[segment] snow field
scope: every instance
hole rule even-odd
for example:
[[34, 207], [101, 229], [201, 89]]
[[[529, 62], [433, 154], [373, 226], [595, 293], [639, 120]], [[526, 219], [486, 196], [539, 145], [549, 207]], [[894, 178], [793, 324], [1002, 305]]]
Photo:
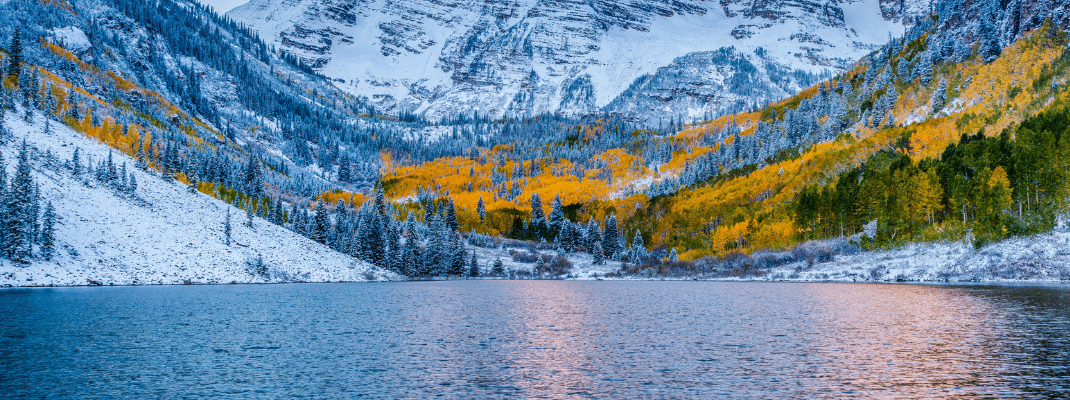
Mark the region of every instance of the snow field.
[[[208, 284], [281, 282], [322, 282], [384, 280], [397, 277], [257, 217], [252, 229], [245, 226], [246, 217], [244, 212], [204, 194], [191, 194], [181, 182], [164, 180], [155, 173], [137, 170], [133, 159], [117, 152], [112, 155], [118, 167], [125, 163], [137, 178], [136, 198], [129, 198], [95, 181], [74, 178], [64, 167], [46, 168], [44, 154], [50, 151], [60, 165], [70, 160], [77, 147], [84, 165], [90, 159], [94, 165], [107, 158], [110, 148], [52, 121], [50, 134], [43, 133], [42, 116], [36, 115], [34, 124], [27, 124], [8, 111], [4, 124], [14, 135], [16, 142], [0, 147], [10, 176], [14, 171], [19, 148], [24, 138], [29, 148], [35, 148], [34, 177], [40, 188], [42, 205], [51, 200], [57, 211], [57, 256], [51, 261], [36, 260], [27, 266], [16, 265], [8, 260], [0, 260], [0, 286], [124, 285], [202, 283]], [[260, 256], [268, 267], [266, 277], [250, 273], [246, 263]], [[233, 246], [224, 245], [223, 227], [228, 208], [231, 214]]]

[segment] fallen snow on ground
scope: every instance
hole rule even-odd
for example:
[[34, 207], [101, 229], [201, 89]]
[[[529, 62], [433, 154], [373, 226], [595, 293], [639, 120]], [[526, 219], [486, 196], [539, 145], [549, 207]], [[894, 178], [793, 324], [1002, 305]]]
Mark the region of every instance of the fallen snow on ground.
[[[477, 261], [483, 274], [488, 274], [493, 266], [495, 260], [501, 260], [507, 277], [517, 277], [521, 273], [520, 277], [529, 277], [525, 273], [532, 272], [536, 264], [534, 263], [515, 261], [510, 252], [527, 253], [533, 251], [523, 246], [517, 247], [507, 245], [503, 247], [491, 248], [472, 247], [476, 250]], [[592, 255], [584, 253], [574, 253], [566, 256], [572, 265], [571, 273], [559, 278], [587, 280], [603, 278], [607, 274], [621, 271], [621, 262], [607, 260], [601, 265], [594, 265]], [[540, 255], [552, 257], [558, 255], [557, 250], [547, 249], [534, 250]], [[546, 276], [542, 278], [556, 278], [550, 276]]]
[[861, 252], [856, 254], [835, 256], [831, 262], [816, 264], [810, 268], [805, 262], [774, 269], [766, 278], [775, 280], [864, 281], [943, 281], [958, 282], [981, 281], [1061, 281], [1070, 280], [1070, 234], [1062, 231], [1030, 237], [1013, 238], [975, 250], [970, 244], [962, 242], [912, 244], [899, 249], [876, 252]]
[[[135, 170], [134, 160], [116, 152], [113, 156], [117, 166], [126, 165], [136, 176], [138, 187], [134, 199], [92, 180], [76, 179], [64, 167], [46, 168], [44, 154], [49, 151], [62, 163], [70, 160], [75, 149], [79, 148], [83, 164], [90, 159], [95, 164], [107, 158], [110, 148], [52, 121], [52, 133], [43, 133], [42, 116], [36, 115], [35, 124], [27, 124], [8, 111], [5, 124], [15, 135], [15, 142], [1, 147], [10, 178], [14, 171], [20, 144], [25, 139], [29, 147], [37, 149], [33, 175], [40, 187], [42, 204], [51, 200], [57, 211], [57, 256], [51, 261], [35, 261], [28, 266], [17, 265], [8, 260], [0, 260], [0, 286], [125, 285], [203, 283], [320, 282], [382, 280], [396, 277], [259, 218], [254, 219], [254, 228], [245, 227], [245, 213], [205, 194], [190, 194], [183, 183], [163, 179], [154, 173]], [[260, 256], [268, 266], [266, 276], [251, 273], [246, 263]], [[224, 244], [223, 228], [228, 209], [232, 215], [233, 245]]]
[[[1013, 238], [975, 250], [970, 243], [960, 241], [912, 244], [897, 249], [882, 251], [849, 251], [831, 257], [830, 261], [809, 263], [802, 254], [793, 258], [791, 252], [779, 253], [783, 259], [796, 260], [778, 266], [764, 267], [752, 262], [748, 271], [726, 262], [714, 263], [714, 271], [690, 276], [662, 276], [649, 269], [621, 277], [606, 277], [621, 270], [621, 262], [608, 261], [603, 265], [592, 265], [591, 255], [580, 253], [567, 256], [573, 265], [571, 273], [555, 278], [572, 279], [609, 279], [640, 280], [679, 279], [761, 281], [918, 282], [1043, 282], [1070, 281], [1070, 232], [1059, 231], [1031, 237]], [[531, 271], [535, 264], [515, 261], [509, 251], [523, 254], [532, 251], [522, 246], [516, 247], [508, 246], [493, 249], [477, 248], [478, 260], [486, 273], [496, 258], [502, 260], [507, 276], [515, 277], [519, 271]], [[810, 242], [804, 246], [836, 247], [830, 242]], [[542, 255], [553, 256], [557, 253], [551, 249], [537, 250]], [[755, 254], [752, 260], [758, 261], [762, 256]]]

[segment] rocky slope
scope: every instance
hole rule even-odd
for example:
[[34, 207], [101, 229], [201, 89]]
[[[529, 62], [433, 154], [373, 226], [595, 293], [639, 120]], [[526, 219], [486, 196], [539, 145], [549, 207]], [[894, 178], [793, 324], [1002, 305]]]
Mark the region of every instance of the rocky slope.
[[[366, 98], [381, 109], [423, 113], [434, 118], [476, 112], [498, 116], [558, 112], [579, 114], [597, 111], [626, 112], [654, 121], [668, 109], [692, 119], [736, 105], [757, 105], [807, 86], [814, 77], [790, 72], [814, 73], [841, 69], [910, 26], [930, 9], [927, 2], [896, 0], [840, 0], [822, 3], [798, 0], [757, 1], [725, 0], [717, 2], [699, 0], [661, 1], [488, 0], [484, 1], [378, 0], [254, 0], [229, 12], [229, 16], [260, 31], [261, 35], [281, 49], [303, 58], [343, 89]], [[702, 59], [706, 51], [733, 51], [757, 68], [741, 72], [718, 60]], [[742, 87], [722, 86], [721, 81], [744, 80]]]

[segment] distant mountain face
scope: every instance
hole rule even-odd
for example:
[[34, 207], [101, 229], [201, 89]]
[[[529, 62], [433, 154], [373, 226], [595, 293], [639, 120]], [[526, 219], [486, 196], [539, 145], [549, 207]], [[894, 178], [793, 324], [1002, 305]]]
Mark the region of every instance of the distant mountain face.
[[[807, 78], [790, 74], [797, 70], [812, 73], [843, 68], [928, 14], [928, 0], [834, 0], [823, 2], [804, 0], [389, 0], [252, 0], [227, 15], [256, 29], [275, 46], [304, 59], [346, 91], [365, 97], [382, 110], [417, 112], [433, 117], [476, 112], [498, 116], [559, 112], [577, 114], [599, 111], [624, 111], [649, 117], [670, 112], [695, 117], [742, 102], [745, 93], [762, 92], [778, 98], [808, 84]], [[700, 53], [729, 49], [758, 70], [741, 76], [721, 60], [703, 59]], [[692, 89], [735, 79], [749, 80], [760, 88], [745, 87], [740, 92], [699, 90], [694, 96]], [[657, 79], [660, 86], [644, 85], [636, 79], [675, 76], [681, 79]], [[772, 99], [760, 97], [745, 100], [755, 104]]]

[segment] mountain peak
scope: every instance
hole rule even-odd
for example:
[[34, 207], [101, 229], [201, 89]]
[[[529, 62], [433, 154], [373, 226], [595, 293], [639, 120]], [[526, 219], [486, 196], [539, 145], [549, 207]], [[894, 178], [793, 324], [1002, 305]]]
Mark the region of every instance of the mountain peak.
[[[536, 0], [442, 1], [421, 0], [387, 1], [298, 0], [286, 1], [253, 0], [227, 14], [259, 30], [265, 39], [306, 61], [342, 89], [365, 98], [384, 111], [421, 113], [432, 118], [474, 112], [496, 116], [527, 115], [551, 112], [570, 114], [623, 111], [608, 106], [644, 76], [657, 74], [663, 68], [693, 68], [677, 61], [697, 53], [733, 48], [753, 63], [773, 65], [779, 70], [813, 73], [842, 69], [894, 35], [898, 36], [926, 9], [908, 1], [873, 0], [814, 2], [797, 0], [765, 1], [613, 1]], [[724, 110], [725, 102], [703, 104], [687, 112], [693, 117]], [[712, 69], [710, 79], [729, 79], [733, 76]], [[648, 118], [659, 110], [647, 107], [636, 116]], [[689, 83], [679, 82], [673, 89], [687, 89]], [[799, 87], [804, 82], [791, 82], [790, 86]], [[763, 56], [752, 55], [760, 48]]]

